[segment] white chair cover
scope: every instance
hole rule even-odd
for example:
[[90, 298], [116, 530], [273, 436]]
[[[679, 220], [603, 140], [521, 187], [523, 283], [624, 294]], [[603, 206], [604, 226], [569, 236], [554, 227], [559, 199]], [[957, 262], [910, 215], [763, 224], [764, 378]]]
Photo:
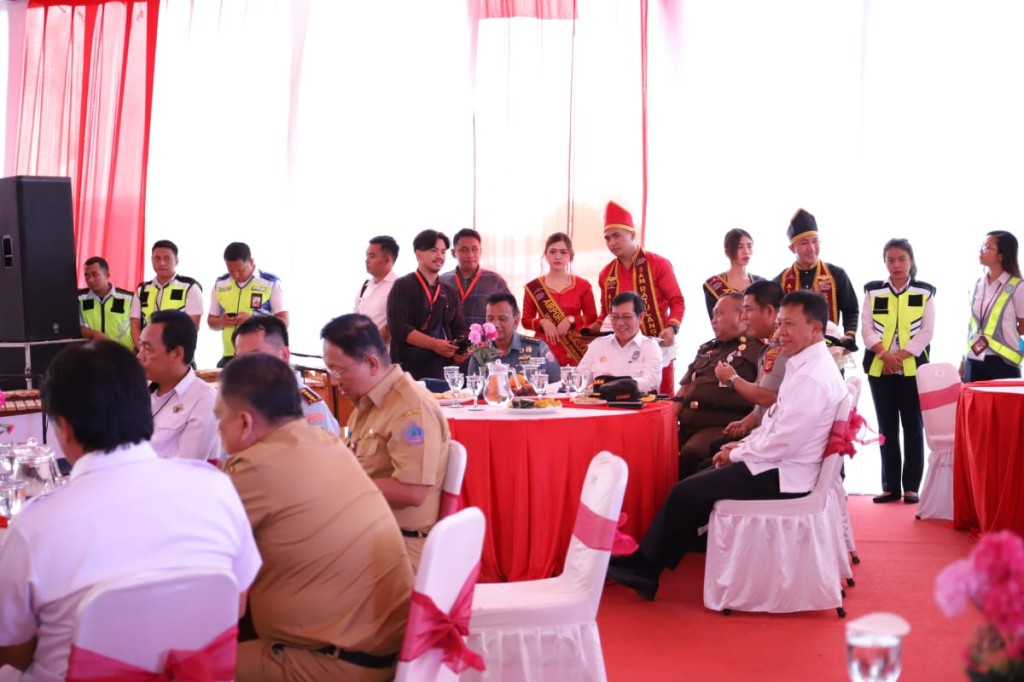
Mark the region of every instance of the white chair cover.
[[460, 499], [467, 462], [467, 452], [464, 446], [455, 440], [451, 440], [445, 478], [442, 485], [442, 489], [439, 514], [439, 520], [444, 518], [459, 510], [460, 506]]
[[[777, 612], [788, 612], [834, 608], [844, 616], [839, 578], [844, 572], [842, 560], [846, 555], [835, 491], [842, 462], [841, 455], [826, 456], [817, 482], [811, 493], [801, 498], [786, 500], [721, 500], [715, 504], [709, 522], [704, 587], [704, 604], [709, 609]], [[848, 395], [841, 404], [835, 422], [848, 422], [853, 397]]]
[[[515, 583], [479, 585], [474, 598], [469, 642], [471, 647], [482, 654], [486, 663], [486, 672], [467, 670], [460, 679], [504, 681], [579, 680], [600, 681], [607, 680], [596, 617], [611, 551], [589, 548], [576, 534], [571, 538], [563, 573], [555, 578]], [[602, 451], [590, 462], [581, 496], [581, 504], [609, 523], [617, 524], [628, 477], [628, 469], [623, 459]]]
[[926, 438], [930, 452], [925, 480], [921, 492], [917, 518], [933, 518], [953, 520], [953, 453], [957, 400], [959, 394], [960, 380], [957, 369], [950, 363], [930, 363], [919, 367], [916, 375]]
[[[414, 590], [431, 598], [441, 611], [448, 613], [470, 575], [480, 562], [485, 531], [485, 518], [477, 507], [469, 507], [441, 520], [432, 528], [425, 545], [415, 580]], [[396, 682], [443, 681], [459, 680], [459, 675], [443, 664], [443, 652], [439, 649], [431, 649], [412, 661], [399, 661], [396, 671]]]
[[[836, 498], [836, 503], [835, 507], [840, 521], [842, 535], [844, 539], [845, 551], [840, 563], [842, 577], [846, 579], [851, 586], [853, 582], [851, 560], [856, 563], [860, 561], [856, 551], [855, 539], [848, 509], [847, 496], [842, 476], [837, 476], [834, 491]], [[857, 408], [862, 387], [861, 378], [852, 375], [846, 381], [851, 401], [851, 411]]]
[[167, 653], [170, 649], [199, 650], [229, 628], [237, 624], [239, 617], [239, 591], [234, 576], [226, 570], [213, 567], [198, 569], [170, 569], [141, 574], [128, 579], [103, 582], [90, 589], [79, 604], [72, 638], [75, 646], [151, 671], [162, 671]]

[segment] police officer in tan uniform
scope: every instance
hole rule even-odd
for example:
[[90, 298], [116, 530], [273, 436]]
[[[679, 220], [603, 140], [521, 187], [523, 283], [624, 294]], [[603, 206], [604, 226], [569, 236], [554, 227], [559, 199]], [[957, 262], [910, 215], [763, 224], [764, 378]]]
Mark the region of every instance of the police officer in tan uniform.
[[723, 428], [750, 411], [753, 404], [728, 385], [721, 386], [714, 369], [721, 361], [730, 364], [740, 377], [751, 382], [756, 379], [759, 354], [764, 344], [759, 340], [745, 335], [746, 328], [741, 319], [743, 296], [736, 293], [722, 295], [714, 307], [711, 322], [716, 338], [701, 346], [694, 361], [688, 368], [675, 398], [680, 427], [679, 438], [680, 445], [679, 472], [680, 480], [696, 472], [700, 466], [714, 455], [710, 444], [723, 436]]
[[436, 399], [398, 365], [393, 365], [376, 324], [365, 315], [349, 314], [334, 319], [322, 329], [324, 359], [333, 384], [355, 404], [355, 409], [348, 422], [349, 444], [363, 468], [377, 485], [391, 506], [403, 536], [414, 570], [418, 565], [426, 536], [438, 518], [442, 485], [446, 471], [450, 434], [447, 423]]

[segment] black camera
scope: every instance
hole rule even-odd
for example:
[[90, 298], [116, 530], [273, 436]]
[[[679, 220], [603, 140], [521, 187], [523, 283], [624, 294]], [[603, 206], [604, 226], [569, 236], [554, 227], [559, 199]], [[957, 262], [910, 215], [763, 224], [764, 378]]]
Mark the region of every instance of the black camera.
[[458, 338], [453, 341], [457, 346], [456, 353], [461, 355], [466, 353], [470, 350], [471, 342], [468, 337], [465, 336]]

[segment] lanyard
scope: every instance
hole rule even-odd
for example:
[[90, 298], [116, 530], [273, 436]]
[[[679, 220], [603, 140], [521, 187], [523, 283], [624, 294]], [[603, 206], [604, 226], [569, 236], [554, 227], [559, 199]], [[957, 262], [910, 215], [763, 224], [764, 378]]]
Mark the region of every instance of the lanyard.
[[478, 267], [476, 274], [465, 290], [463, 290], [462, 279], [457, 270], [455, 279], [460, 296], [460, 300], [464, 302], [475, 286], [481, 275], [482, 269]]
[[429, 306], [428, 315], [423, 325], [422, 329], [428, 329], [432, 317], [433, 307], [439, 296], [441, 289], [441, 285], [439, 281], [433, 295], [431, 295], [429, 286], [425, 279], [417, 269], [415, 274], [423, 289]]
[[995, 290], [993, 294], [986, 305], [985, 300], [988, 288], [992, 286], [987, 283], [987, 278], [983, 276], [982, 300], [980, 304], [979, 328], [983, 331], [985, 327], [986, 321], [997, 299], [1002, 292], [1003, 286], [1000, 284]]

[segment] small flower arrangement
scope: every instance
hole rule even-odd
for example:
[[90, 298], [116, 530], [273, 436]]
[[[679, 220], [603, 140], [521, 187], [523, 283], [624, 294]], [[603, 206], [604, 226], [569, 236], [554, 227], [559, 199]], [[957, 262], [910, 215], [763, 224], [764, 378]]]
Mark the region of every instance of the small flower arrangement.
[[475, 323], [471, 325], [468, 337], [472, 345], [470, 353], [481, 370], [499, 354], [493, 343], [498, 337], [498, 332], [494, 325], [488, 322], [482, 325]]
[[949, 565], [937, 576], [935, 587], [935, 600], [947, 617], [962, 613], [970, 603], [981, 612], [988, 623], [977, 629], [976, 640], [965, 652], [965, 667], [972, 680], [1024, 680], [1024, 539], [1010, 531], [1001, 531], [984, 535], [968, 556]]

